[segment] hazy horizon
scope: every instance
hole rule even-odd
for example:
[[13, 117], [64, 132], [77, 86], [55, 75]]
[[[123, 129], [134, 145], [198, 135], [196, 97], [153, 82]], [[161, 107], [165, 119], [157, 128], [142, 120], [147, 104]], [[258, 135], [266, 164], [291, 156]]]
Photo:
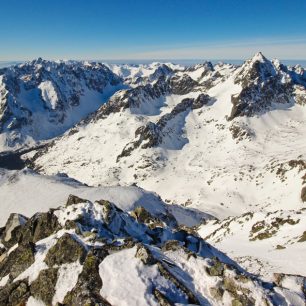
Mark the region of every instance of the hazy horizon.
[[[138, 60], [122, 59], [76, 59], [78, 60], [72, 59], [49, 59], [52, 60], [83, 61], [98, 62], [110, 64], [130, 64], [132, 65], [149, 64], [153, 62], [157, 62], [179, 64], [185, 66], [190, 66], [194, 65], [208, 61], [213, 64], [217, 64], [219, 62], [228, 63], [236, 65], [241, 65], [246, 59], [140, 59]], [[302, 67], [306, 68], [306, 60], [300, 59], [302, 60], [288, 59], [279, 59], [283, 64], [291, 66], [297, 65], [301, 65]], [[0, 60], [0, 68], [3, 68], [19, 64], [33, 60], [36, 58], [32, 58], [34, 59], [22, 61], [14, 60], [4, 61]]]

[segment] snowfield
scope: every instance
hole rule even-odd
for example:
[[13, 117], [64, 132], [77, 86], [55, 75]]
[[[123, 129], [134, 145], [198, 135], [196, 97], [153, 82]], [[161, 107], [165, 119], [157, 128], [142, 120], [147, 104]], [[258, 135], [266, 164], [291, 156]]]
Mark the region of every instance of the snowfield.
[[140, 205], [153, 214], [162, 214], [171, 213], [179, 223], [189, 226], [193, 226], [197, 225], [204, 220], [213, 219], [213, 217], [205, 213], [190, 209], [184, 209], [180, 206], [171, 205], [164, 203], [158, 195], [154, 193], [146, 191], [136, 186], [97, 187], [89, 187], [62, 175], [56, 176], [42, 176], [30, 170], [14, 171], [7, 171], [0, 168], [0, 189], [1, 205], [0, 227], [4, 225], [11, 212], [23, 214], [29, 217], [39, 211], [47, 211], [51, 208], [55, 208], [66, 202], [68, 195], [73, 194], [92, 201], [101, 200], [101, 199], [113, 202], [121, 209], [125, 211], [131, 211]]

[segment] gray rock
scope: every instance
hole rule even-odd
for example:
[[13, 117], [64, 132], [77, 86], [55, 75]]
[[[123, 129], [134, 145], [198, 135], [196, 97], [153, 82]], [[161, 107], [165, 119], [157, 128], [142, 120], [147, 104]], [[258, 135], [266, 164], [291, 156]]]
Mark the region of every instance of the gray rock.
[[216, 257], [212, 259], [212, 264], [211, 266], [206, 268], [207, 273], [211, 276], [223, 276], [224, 270], [224, 264]]
[[99, 274], [99, 265], [108, 253], [104, 251], [98, 250], [98, 252], [89, 252], [84, 262], [83, 269], [78, 278], [77, 284], [75, 286], [70, 292], [68, 292], [64, 299], [64, 305], [70, 306], [79, 305], [103, 305], [107, 306], [110, 305], [105, 299], [101, 297], [100, 293], [99, 293], [102, 286], [102, 282], [101, 278]]
[[31, 218], [28, 220], [23, 231], [22, 238], [23, 241], [29, 241], [36, 242], [47, 237], [61, 229], [61, 227], [56, 216], [55, 215], [52, 211], [48, 211], [50, 212], [36, 214]]
[[59, 265], [67, 263], [71, 263], [77, 261], [83, 262], [87, 253], [85, 247], [79, 242], [71, 235], [66, 233], [61, 237], [60, 237], [55, 245], [51, 247], [46, 256], [45, 261], [49, 267], [53, 267], [55, 265]]
[[6, 223], [5, 228], [2, 234], [2, 242], [5, 246], [9, 248], [10, 247], [17, 243], [21, 235], [21, 227], [25, 224], [28, 219], [24, 216], [20, 214], [14, 213], [12, 213], [9, 217]]
[[301, 193], [301, 200], [304, 202], [306, 202], [306, 186], [302, 188]]
[[50, 305], [52, 304], [52, 300], [55, 293], [55, 288], [58, 276], [58, 268], [51, 268], [40, 271], [40, 272], [37, 278], [37, 279], [32, 282], [30, 287], [31, 295], [32, 295], [37, 299], [43, 301], [46, 305]]
[[26, 243], [28, 244], [21, 244], [8, 255], [4, 258], [4, 260], [0, 262], [0, 277], [3, 277], [10, 273], [11, 278], [13, 279], [15, 278], [34, 263], [34, 254], [35, 248], [34, 250], [34, 245], [30, 243]]
[[144, 246], [144, 245], [139, 243], [137, 246], [137, 250], [135, 256], [135, 257], [140, 259], [144, 264], [148, 265], [152, 265], [157, 263], [157, 261], [154, 257], [151, 252], [148, 248], [149, 247]]
[[26, 305], [26, 303], [30, 295], [30, 292], [28, 284], [25, 280], [20, 280], [22, 281], [17, 281], [13, 283], [11, 283], [0, 289], [0, 305], [3, 306], [21, 306]]
[[175, 304], [173, 303], [163, 294], [156, 288], [154, 288], [153, 293], [154, 296], [157, 300], [160, 306], [174, 306]]
[[77, 196], [70, 194], [66, 203], [66, 207], [70, 206], [71, 205], [79, 204], [80, 203], [85, 203], [89, 201], [84, 199], [83, 199]]

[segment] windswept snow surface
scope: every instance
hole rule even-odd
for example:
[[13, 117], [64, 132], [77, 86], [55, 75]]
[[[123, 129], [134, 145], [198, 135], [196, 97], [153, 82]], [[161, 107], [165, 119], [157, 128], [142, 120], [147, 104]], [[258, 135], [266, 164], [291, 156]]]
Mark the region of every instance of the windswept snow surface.
[[247, 270], [252, 273], [261, 275], [267, 279], [271, 279], [273, 273], [301, 274], [305, 276], [305, 272], [306, 260], [305, 256], [306, 248], [303, 236], [305, 232], [306, 216], [306, 209], [286, 211], [277, 211], [270, 213], [260, 212], [252, 213], [250, 212], [237, 217], [230, 217], [220, 222], [210, 221], [206, 224], [201, 226], [198, 232], [204, 239], [233, 258], [238, 262]]
[[204, 219], [209, 219], [212, 217], [204, 213], [193, 210], [186, 210], [179, 206], [168, 205], [162, 201], [158, 195], [135, 186], [92, 187], [88, 187], [76, 181], [61, 175], [55, 176], [45, 176], [39, 175], [30, 170], [15, 171], [11, 171], [0, 169], [0, 191], [1, 205], [0, 226], [3, 226], [11, 213], [19, 213], [29, 217], [38, 211], [47, 211], [51, 208], [55, 208], [60, 204], [64, 204], [69, 194], [73, 194], [85, 199], [93, 201], [104, 199], [113, 202], [121, 209], [125, 211], [130, 211], [139, 206], [143, 207], [153, 214], [163, 213], [168, 212], [174, 215], [178, 222], [190, 226], [196, 225]]

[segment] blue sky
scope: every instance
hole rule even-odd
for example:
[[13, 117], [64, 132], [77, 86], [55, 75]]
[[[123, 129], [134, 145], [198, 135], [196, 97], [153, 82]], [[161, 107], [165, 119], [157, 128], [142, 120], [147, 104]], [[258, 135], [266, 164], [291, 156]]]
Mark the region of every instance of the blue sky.
[[0, 60], [25, 60], [40, 57], [52, 59], [192, 59], [246, 59], [259, 50], [269, 57], [277, 57], [281, 59], [306, 59], [306, 0], [158, 0], [4, 0], [0, 0]]

